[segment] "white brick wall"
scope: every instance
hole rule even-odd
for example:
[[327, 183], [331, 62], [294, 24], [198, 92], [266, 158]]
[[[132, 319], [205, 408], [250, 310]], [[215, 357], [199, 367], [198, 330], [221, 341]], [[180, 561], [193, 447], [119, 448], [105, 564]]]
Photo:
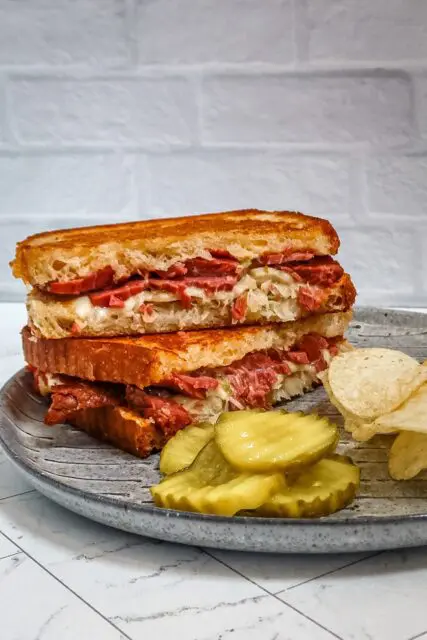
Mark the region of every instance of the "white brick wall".
[[0, 0], [0, 64], [5, 65], [31, 67], [80, 65], [84, 68], [92, 66], [98, 66], [107, 68], [126, 65], [130, 60], [130, 48], [128, 24], [126, 13], [126, 0], [36, 0]]
[[267, 0], [267, 4], [258, 0], [137, 0], [137, 19], [138, 57], [140, 64], [195, 64], [218, 63], [254, 63], [259, 62], [284, 64], [293, 62], [294, 56], [292, 0]]
[[411, 89], [410, 79], [402, 74], [389, 73], [361, 74], [295, 74], [232, 76], [214, 77], [205, 79], [202, 96], [204, 108], [202, 114], [203, 140], [209, 143], [263, 144], [268, 143], [291, 143], [308, 145], [364, 144], [393, 146], [407, 143], [413, 133]]
[[[119, 153], [80, 155], [76, 153], [63, 154], [0, 156], [0, 212], [10, 216], [32, 214], [40, 221], [46, 216], [55, 215], [81, 215], [104, 214], [109, 217], [116, 215], [136, 217], [136, 199], [134, 185], [134, 158]], [[138, 180], [143, 188], [146, 184], [146, 179], [141, 171]]]
[[[249, 203], [252, 207], [271, 209], [283, 208], [286, 201], [286, 208], [307, 211], [316, 210], [317, 214], [339, 218], [345, 218], [350, 205], [350, 192], [351, 160], [346, 157], [322, 157], [299, 155], [285, 155], [281, 152], [225, 151], [201, 151], [197, 155], [190, 151], [174, 154], [151, 156], [148, 161], [148, 173], [151, 186], [150, 212], [155, 215], [174, 215], [184, 211], [226, 210], [230, 208], [246, 208]], [[144, 191], [143, 181], [137, 180], [142, 196]], [[142, 178], [145, 168], [145, 162], [140, 173]]]
[[23, 288], [11, 278], [7, 262], [12, 256], [15, 242], [30, 233], [51, 228], [242, 207], [298, 209], [331, 218], [342, 236], [341, 258], [356, 280], [360, 303], [427, 305], [427, 34], [427, 0], [149, 0], [0, 0], [0, 254], [0, 299], [23, 298]]

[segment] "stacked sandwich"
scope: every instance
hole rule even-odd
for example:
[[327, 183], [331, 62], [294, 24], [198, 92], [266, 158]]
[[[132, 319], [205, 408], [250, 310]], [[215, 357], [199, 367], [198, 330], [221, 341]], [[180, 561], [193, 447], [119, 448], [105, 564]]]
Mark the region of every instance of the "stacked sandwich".
[[14, 275], [31, 287], [27, 300], [28, 326], [23, 329], [23, 351], [38, 392], [51, 398], [45, 424], [68, 423], [143, 458], [160, 449], [178, 430], [193, 422], [215, 421], [222, 411], [268, 407], [301, 394], [319, 383], [319, 374], [346, 344], [343, 335], [349, 322], [356, 293], [350, 278], [332, 256], [338, 252], [339, 238], [329, 222], [297, 213], [251, 210], [60, 231], [35, 235], [18, 244], [13, 267]]

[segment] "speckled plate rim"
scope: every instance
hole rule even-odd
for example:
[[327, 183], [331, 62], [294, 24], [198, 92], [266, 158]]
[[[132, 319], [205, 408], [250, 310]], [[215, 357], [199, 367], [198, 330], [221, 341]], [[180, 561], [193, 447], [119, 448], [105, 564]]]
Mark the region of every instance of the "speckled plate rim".
[[[347, 519], [338, 520], [330, 517], [316, 520], [304, 519], [299, 520], [240, 517], [225, 517], [164, 510], [153, 507], [130, 505], [110, 498], [106, 499], [62, 485], [54, 480], [48, 479], [25, 465], [5, 447], [5, 454], [19, 472], [38, 492], [59, 505], [79, 515], [104, 525], [131, 533], [172, 543], [232, 551], [255, 553], [294, 554], [329, 554], [371, 552], [423, 546], [427, 545], [427, 514], [378, 518], [364, 518], [351, 522]], [[171, 527], [163, 531], [158, 525], [165, 520]], [[197, 530], [197, 524], [206, 526], [208, 531]], [[133, 522], [132, 516], [144, 518]], [[145, 517], [149, 518], [149, 522], [144, 522]], [[251, 535], [246, 535], [248, 527]]]
[[[328, 553], [386, 549], [427, 545], [427, 513], [389, 516], [362, 516], [356, 520], [349, 517], [336, 518], [332, 516], [316, 519], [292, 519], [260, 518], [245, 516], [228, 517], [162, 509], [153, 505], [137, 504], [70, 487], [44, 474], [32, 465], [26, 463], [10, 449], [4, 441], [0, 429], [0, 444], [6, 456], [24, 477], [41, 493], [58, 503], [79, 514], [107, 525], [142, 535], [185, 544], [193, 544], [234, 550], [259, 551], [278, 553]], [[308, 535], [315, 534], [310, 544], [303, 543], [288, 547], [285, 539], [280, 544], [267, 544], [265, 548], [237, 543], [212, 542], [213, 535], [207, 535], [211, 542], [202, 539], [207, 536], [182, 534], [180, 523], [207, 526], [213, 531], [219, 527], [259, 530], [268, 535], [268, 531], [290, 534], [293, 540], [305, 531]], [[398, 315], [409, 320], [419, 320], [425, 313], [414, 311], [398, 311], [386, 308], [360, 307], [354, 310], [362, 322], [363, 316], [377, 313]], [[4, 419], [10, 420], [2, 407], [2, 399], [9, 385], [13, 383], [18, 372], [0, 388], [0, 411]], [[376, 530], [381, 529], [386, 533], [386, 539], [380, 544], [374, 535], [370, 541], [365, 528]], [[152, 521], [150, 525], [136, 526], [127, 522], [131, 516], [148, 518]], [[156, 522], [167, 521], [169, 525], [177, 524], [167, 534], [156, 530]], [[341, 541], [336, 544], [323, 545], [318, 543], [331, 536], [339, 536]], [[113, 509], [115, 518], [104, 510]]]

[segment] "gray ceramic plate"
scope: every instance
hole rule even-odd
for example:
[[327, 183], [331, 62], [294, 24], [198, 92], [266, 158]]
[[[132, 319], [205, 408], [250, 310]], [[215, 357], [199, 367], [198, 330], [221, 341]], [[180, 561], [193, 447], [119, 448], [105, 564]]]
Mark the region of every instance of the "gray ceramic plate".
[[[77, 513], [114, 527], [146, 536], [187, 544], [237, 550], [292, 553], [321, 553], [376, 550], [427, 544], [427, 473], [409, 482], [392, 482], [387, 473], [387, 449], [389, 441], [386, 437], [358, 445], [347, 441], [344, 434], [339, 450], [348, 454], [360, 465], [362, 482], [359, 497], [351, 507], [333, 516], [315, 520], [259, 519], [243, 517], [218, 517], [157, 509], [151, 502], [148, 488], [159, 479], [158, 456], [140, 460], [94, 440], [73, 428], [64, 426], [48, 428], [42, 424], [45, 403], [32, 393], [29, 375], [21, 370], [2, 389], [0, 399], [2, 424], [0, 440], [6, 454], [33, 486], [46, 496]], [[400, 349], [420, 360], [427, 359], [427, 316], [415, 313], [363, 309], [356, 312], [349, 334], [350, 342], [360, 346], [384, 346]], [[287, 405], [292, 410], [313, 410], [339, 421], [337, 414], [326, 398], [323, 389], [319, 389]]]

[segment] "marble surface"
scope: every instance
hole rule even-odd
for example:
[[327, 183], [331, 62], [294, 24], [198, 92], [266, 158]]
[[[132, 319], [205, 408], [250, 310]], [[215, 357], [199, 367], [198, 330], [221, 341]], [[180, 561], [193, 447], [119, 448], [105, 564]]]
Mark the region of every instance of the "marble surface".
[[[104, 527], [68, 512], [45, 499], [24, 482], [0, 453], [0, 638], [6, 640], [131, 640], [158, 638], [168, 640], [324, 640], [335, 638], [346, 640], [427, 640], [427, 613], [424, 588], [427, 581], [427, 549], [369, 554], [322, 556], [275, 556], [214, 551], [157, 542]], [[1, 384], [22, 366], [19, 331], [25, 320], [25, 306], [18, 304], [0, 304], [0, 380]]]

